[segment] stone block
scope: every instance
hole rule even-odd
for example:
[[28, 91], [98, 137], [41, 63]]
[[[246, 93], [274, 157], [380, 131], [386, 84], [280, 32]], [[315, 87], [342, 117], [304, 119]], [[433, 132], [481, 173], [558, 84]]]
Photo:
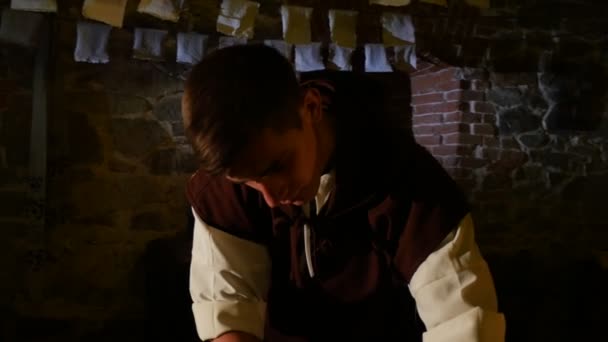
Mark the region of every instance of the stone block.
[[159, 120], [164, 121], [182, 121], [181, 106], [182, 94], [177, 95], [172, 95], [164, 97], [154, 106], [153, 113]]
[[[96, 128], [92, 126], [85, 114], [76, 112], [67, 113], [67, 130], [68, 143], [67, 160], [73, 163], [92, 163], [96, 164], [100, 163], [104, 160], [103, 151], [103, 146]], [[95, 106], [93, 103], [91, 106]]]
[[522, 94], [519, 88], [515, 87], [509, 87], [501, 88], [497, 87], [493, 88], [487, 92], [487, 97], [488, 101], [493, 103], [499, 106], [506, 107], [519, 106], [522, 102]]
[[113, 144], [115, 149], [127, 157], [141, 158], [155, 150], [159, 146], [169, 144], [173, 141], [169, 133], [158, 121], [149, 119], [139, 118], [130, 119], [126, 118], [116, 118], [112, 120], [111, 133], [113, 137]]
[[525, 134], [522, 134], [517, 137], [517, 141], [523, 146], [527, 148], [540, 148], [548, 144], [549, 140], [546, 134], [541, 131], [537, 131], [537, 132]]
[[27, 192], [19, 191], [0, 191], [0, 218], [13, 218], [17, 219], [24, 218], [28, 207], [31, 203]]
[[498, 126], [500, 135], [505, 135], [521, 133], [536, 130], [540, 128], [540, 118], [531, 113], [527, 108], [522, 106], [518, 107], [505, 109], [498, 113]]

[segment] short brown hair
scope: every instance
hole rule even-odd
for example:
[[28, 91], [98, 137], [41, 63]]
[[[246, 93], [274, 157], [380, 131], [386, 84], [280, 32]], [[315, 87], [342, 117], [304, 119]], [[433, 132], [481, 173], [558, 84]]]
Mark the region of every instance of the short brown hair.
[[278, 130], [300, 126], [298, 108], [300, 101], [300, 89], [296, 75], [290, 62], [275, 49], [261, 44], [228, 47], [214, 51], [192, 68], [185, 84], [183, 115], [186, 134], [200, 159], [202, 168], [209, 173], [215, 175], [228, 172], [234, 160], [247, 144], [266, 127]]

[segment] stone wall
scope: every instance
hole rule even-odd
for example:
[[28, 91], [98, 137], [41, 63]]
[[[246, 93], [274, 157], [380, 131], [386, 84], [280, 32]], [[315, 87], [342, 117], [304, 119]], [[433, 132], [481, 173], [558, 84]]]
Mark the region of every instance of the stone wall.
[[[198, 164], [184, 136], [180, 106], [183, 81], [176, 67], [131, 60], [126, 53], [106, 65], [75, 64], [72, 55], [75, 32], [74, 21], [58, 20], [47, 81], [49, 105], [46, 224], [43, 232], [32, 232], [30, 190], [28, 182], [29, 145], [31, 120], [33, 52], [16, 46], [3, 46], [0, 100], [1, 153], [0, 213], [2, 265], [0, 335], [6, 341], [99, 340], [122, 338], [145, 340], [153, 304], [173, 299], [165, 308], [177, 305], [188, 309], [187, 279], [177, 278], [187, 273], [174, 267], [188, 263], [188, 256], [175, 251], [188, 251], [190, 247], [178, 245], [188, 241], [188, 208], [184, 194], [185, 182]], [[113, 33], [112, 51], [123, 51], [125, 42], [132, 38], [127, 30]], [[171, 296], [150, 300], [152, 294], [160, 295], [157, 288], [171, 289], [179, 286], [185, 291], [182, 297]], [[167, 317], [168, 322], [183, 320], [183, 336], [192, 337], [191, 319], [177, 314]], [[173, 283], [158, 284], [167, 279]]]
[[[125, 30], [112, 30], [109, 65], [78, 64], [71, 59], [81, 1], [65, 1], [54, 19], [53, 56], [48, 72], [49, 115], [48, 182], [45, 231], [32, 230], [31, 215], [36, 209], [30, 198], [32, 184], [28, 181], [29, 133], [31, 121], [33, 51], [2, 45], [0, 60], [0, 220], [3, 235], [0, 241], [0, 337], [7, 341], [142, 340], [170, 336], [170, 340], [192, 340], [192, 323], [189, 315], [187, 287], [188, 215], [183, 189], [188, 176], [197, 163], [183, 136], [179, 106], [184, 68], [173, 63], [149, 63], [130, 59], [133, 25], [211, 32], [218, 5], [209, 1], [192, 6], [190, 14], [176, 26], [134, 14], [135, 1], [130, 1]], [[426, 145], [468, 192], [473, 203], [479, 241], [496, 278], [501, 308], [507, 315], [510, 341], [591, 339], [607, 314], [606, 273], [598, 267], [597, 256], [608, 250], [608, 218], [601, 199], [608, 189], [608, 144], [606, 87], [602, 80], [608, 63], [604, 27], [590, 1], [569, 1], [558, 6], [541, 1], [493, 1], [493, 10], [481, 12], [459, 4], [446, 9], [418, 3], [411, 7], [418, 33], [419, 67], [411, 79], [413, 133], [421, 144]], [[326, 42], [328, 36], [322, 10], [335, 6], [362, 10], [358, 35], [371, 42], [380, 37], [377, 22], [381, 10], [362, 2], [329, 1], [299, 1], [317, 8], [313, 37]], [[279, 1], [263, 1], [256, 38], [280, 38]], [[382, 77], [392, 88], [390, 109], [409, 119], [410, 88], [402, 74]], [[559, 15], [559, 8], [569, 11], [570, 16]]]

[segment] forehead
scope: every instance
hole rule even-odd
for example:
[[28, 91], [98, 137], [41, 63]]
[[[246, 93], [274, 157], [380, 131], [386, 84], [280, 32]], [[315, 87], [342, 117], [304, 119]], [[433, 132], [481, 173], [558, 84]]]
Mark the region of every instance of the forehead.
[[286, 151], [290, 150], [293, 143], [293, 128], [284, 132], [278, 132], [270, 128], [266, 128], [254, 136], [243, 151], [236, 157], [234, 164], [228, 176], [237, 179], [244, 179], [260, 173], [272, 163], [283, 155]]

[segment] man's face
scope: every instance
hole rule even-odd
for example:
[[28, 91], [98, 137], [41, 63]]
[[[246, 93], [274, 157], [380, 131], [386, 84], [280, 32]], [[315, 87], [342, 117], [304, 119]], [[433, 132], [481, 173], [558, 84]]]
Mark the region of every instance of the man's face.
[[317, 191], [323, 166], [319, 158], [318, 133], [321, 111], [320, 98], [316, 92], [310, 92], [306, 94], [302, 105], [299, 110], [302, 127], [289, 129], [279, 132], [269, 128], [262, 131], [237, 159], [232, 172], [226, 177], [231, 181], [245, 184], [259, 191], [269, 206], [274, 207], [281, 205], [301, 205], [313, 199]]

